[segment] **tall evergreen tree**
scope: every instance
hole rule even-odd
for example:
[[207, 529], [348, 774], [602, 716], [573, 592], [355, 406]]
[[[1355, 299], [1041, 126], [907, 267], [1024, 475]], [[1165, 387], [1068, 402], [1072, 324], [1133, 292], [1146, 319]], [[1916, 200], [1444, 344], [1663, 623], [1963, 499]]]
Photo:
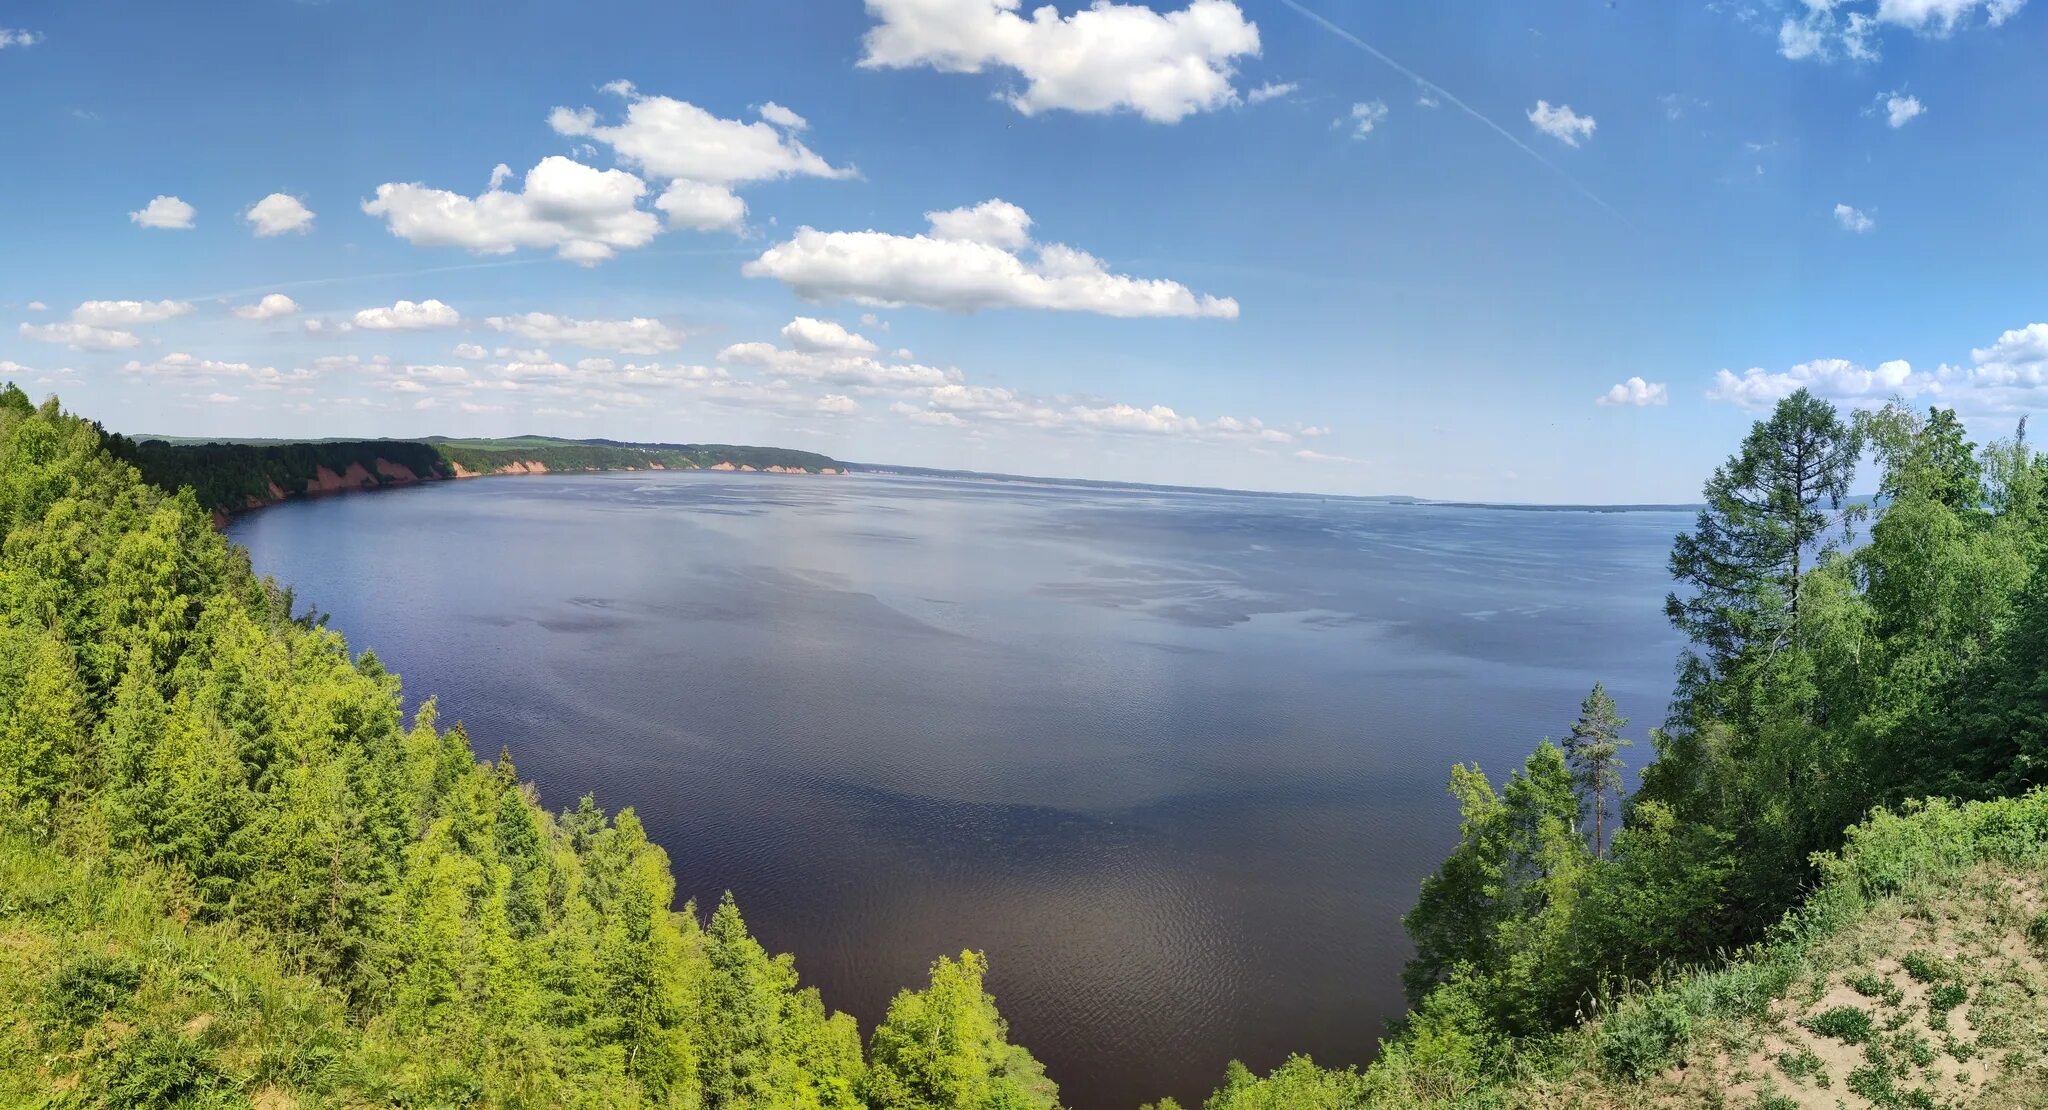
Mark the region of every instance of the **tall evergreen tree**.
[[1859, 438], [1829, 404], [1803, 389], [1780, 401], [1769, 419], [1756, 422], [1739, 451], [1713, 473], [1704, 490], [1705, 503], [1693, 531], [1677, 536], [1669, 561], [1671, 575], [1688, 588], [1684, 595], [1674, 592], [1666, 598], [1667, 617], [1693, 641], [1690, 692], [1702, 692], [1710, 681], [1726, 678], [1754, 647], [1767, 652], [1798, 640], [1799, 584], [1808, 555], [1830, 544], [1829, 531], [1850, 519], [1843, 507], [1860, 449]]
[[1606, 693], [1602, 684], [1597, 682], [1582, 703], [1579, 716], [1561, 745], [1580, 798], [1582, 812], [1590, 814], [1592, 821], [1592, 849], [1595, 855], [1603, 854], [1606, 846], [1605, 830], [1610, 794], [1618, 801], [1622, 785], [1621, 749], [1634, 743], [1619, 734], [1629, 721], [1619, 715], [1613, 699]]

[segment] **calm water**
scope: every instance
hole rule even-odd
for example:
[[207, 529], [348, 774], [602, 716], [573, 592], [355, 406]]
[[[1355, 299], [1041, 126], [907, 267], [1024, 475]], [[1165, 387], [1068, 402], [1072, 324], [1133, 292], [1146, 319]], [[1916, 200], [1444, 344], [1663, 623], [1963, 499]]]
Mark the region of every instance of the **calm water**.
[[1045, 1061], [1077, 1110], [1125, 1110], [1161, 1094], [1198, 1099], [1234, 1055], [1262, 1070], [1301, 1050], [1326, 1063], [1363, 1062], [1400, 1002], [1401, 914], [1456, 834], [1443, 780], [1452, 761], [1479, 759], [1498, 778], [1542, 736], [1562, 734], [1591, 682], [1603, 679], [1642, 732], [1661, 716], [1678, 644], [1660, 617], [1664, 555], [1682, 515], [1498, 511], [881, 477], [619, 474], [453, 483], [280, 506], [237, 521], [231, 534], [349, 635], [470, 726], [481, 755], [505, 745], [555, 809], [593, 791], [607, 808], [634, 805], [672, 857], [683, 895], [707, 903], [731, 888], [764, 944], [796, 953], [803, 978], [868, 1026], [936, 954], [982, 947], [1012, 1033]]

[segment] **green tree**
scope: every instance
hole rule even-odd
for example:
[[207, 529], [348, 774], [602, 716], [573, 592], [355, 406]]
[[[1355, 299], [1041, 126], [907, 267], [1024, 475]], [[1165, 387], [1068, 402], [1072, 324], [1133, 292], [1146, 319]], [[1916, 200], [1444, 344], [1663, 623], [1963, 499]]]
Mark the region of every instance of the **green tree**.
[[1581, 802], [1581, 813], [1590, 813], [1592, 820], [1592, 849], [1595, 855], [1603, 854], [1606, 846], [1605, 830], [1610, 796], [1619, 801], [1622, 784], [1621, 749], [1634, 743], [1619, 734], [1629, 721], [1619, 715], [1613, 699], [1606, 693], [1602, 684], [1596, 683], [1582, 703], [1579, 716], [1561, 745]]
[[1828, 543], [1829, 531], [1849, 519], [1842, 509], [1860, 449], [1858, 437], [1827, 403], [1801, 389], [1779, 403], [1769, 419], [1756, 422], [1739, 451], [1713, 473], [1704, 490], [1705, 504], [1692, 531], [1676, 537], [1669, 563], [1672, 576], [1687, 587], [1686, 594], [1672, 593], [1666, 600], [1666, 615], [1695, 645], [1693, 688], [1698, 691], [1708, 679], [1726, 679], [1754, 647], [1767, 651], [1798, 641], [1799, 588], [1805, 557]]
[[864, 1087], [867, 1103], [876, 1110], [1041, 1110], [1058, 1106], [1057, 1088], [1026, 1049], [1008, 1043], [1006, 1025], [983, 985], [987, 964], [981, 953], [967, 951], [956, 960], [941, 956], [932, 966], [930, 985], [925, 991], [898, 993], [870, 1040], [870, 1066]]

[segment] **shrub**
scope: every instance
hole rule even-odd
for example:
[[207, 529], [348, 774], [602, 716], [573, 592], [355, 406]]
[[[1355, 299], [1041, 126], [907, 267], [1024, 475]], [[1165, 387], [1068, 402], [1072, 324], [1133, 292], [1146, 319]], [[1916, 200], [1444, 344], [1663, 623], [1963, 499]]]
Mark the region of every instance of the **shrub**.
[[1611, 1075], [1638, 1080], [1654, 1074], [1670, 1062], [1691, 1035], [1691, 1017], [1679, 999], [1669, 994], [1657, 994], [1619, 1009], [1601, 1025], [1597, 1051], [1602, 1068]]
[[126, 957], [88, 953], [70, 959], [53, 974], [44, 992], [42, 1006], [45, 1015], [55, 1023], [75, 1027], [98, 1021], [110, 1010], [133, 995], [142, 980], [141, 967]]
[[247, 1104], [199, 1045], [174, 1033], [152, 1030], [132, 1036], [109, 1055], [95, 1085], [98, 1098], [91, 1105], [149, 1110], [209, 1110]]
[[1955, 982], [1944, 982], [1937, 985], [1929, 992], [1928, 1005], [1933, 1012], [1944, 1013], [1955, 1008], [1967, 1000], [1968, 991], [1962, 984]]
[[1822, 1060], [1809, 1049], [1803, 1047], [1796, 1050], [1787, 1050], [1778, 1056], [1777, 1063], [1784, 1075], [1795, 1081], [1814, 1080], [1817, 1086], [1824, 1088], [1829, 1085], [1829, 1079]]
[[1918, 952], [1905, 954], [1900, 961], [1905, 970], [1916, 980], [1925, 983], [1955, 978], [1955, 971], [1947, 960]]
[[1881, 1000], [1895, 1007], [1903, 1002], [1903, 990], [1887, 978], [1869, 973], [1865, 973], [1849, 977], [1847, 981], [1852, 988], [1866, 997]]
[[1801, 1024], [1816, 1034], [1834, 1038], [1849, 1044], [1860, 1044], [1868, 1041], [1874, 1030], [1872, 1019], [1867, 1012], [1853, 1006], [1839, 1006], [1814, 1015]]

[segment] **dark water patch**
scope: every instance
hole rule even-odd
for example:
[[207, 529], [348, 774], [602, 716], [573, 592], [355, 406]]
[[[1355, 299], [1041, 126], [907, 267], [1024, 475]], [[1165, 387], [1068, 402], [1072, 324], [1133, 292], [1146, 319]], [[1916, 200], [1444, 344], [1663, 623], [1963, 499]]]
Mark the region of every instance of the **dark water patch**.
[[1302, 1050], [1327, 1063], [1363, 1062], [1400, 1002], [1401, 914], [1455, 836], [1456, 813], [1443, 788], [1450, 763], [1477, 760], [1498, 779], [1542, 736], [1562, 734], [1590, 683], [1603, 679], [1643, 734], [1662, 714], [1677, 642], [1661, 620], [1665, 552], [1684, 515], [1548, 513], [917, 478], [640, 473], [441, 483], [386, 496], [283, 505], [233, 524], [257, 561], [404, 676], [413, 699], [438, 691], [444, 720], [465, 720], [485, 755], [505, 745], [555, 808], [591, 791], [610, 809], [632, 804], [671, 855], [682, 896], [706, 905], [730, 888], [765, 944], [795, 953], [805, 979], [868, 1024], [941, 953], [987, 949], [994, 989], [1018, 1039], [1041, 1055], [1077, 1110], [1122, 1110], [1169, 1093], [1194, 1106], [1233, 1056], [1263, 1070]]

